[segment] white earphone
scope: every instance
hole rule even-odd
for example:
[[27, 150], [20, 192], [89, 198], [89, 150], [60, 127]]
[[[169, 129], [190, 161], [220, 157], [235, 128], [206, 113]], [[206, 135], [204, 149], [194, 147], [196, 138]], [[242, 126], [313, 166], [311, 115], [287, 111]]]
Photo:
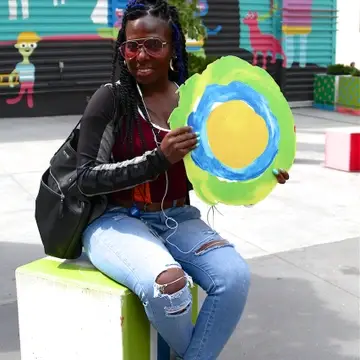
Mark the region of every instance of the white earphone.
[[[175, 234], [178, 228], [178, 224], [176, 220], [171, 217], [167, 216], [167, 215], [164, 210], [164, 202], [168, 192], [169, 184], [168, 174], [166, 170], [165, 175], [165, 182], [166, 180], [165, 190], [161, 203], [161, 211], [165, 218], [165, 225], [169, 230], [173, 230], [173, 232], [168, 235], [165, 240], [165, 241], [170, 243], [173, 246], [180, 250], [176, 245], [168, 241], [168, 240], [171, 236]], [[154, 127], [158, 128], [158, 127], [151, 122], [150, 114], [149, 113], [146, 106], [141, 90], [138, 84], [137, 83], [137, 88], [142, 100], [147, 117], [150, 122], [152, 126], [152, 131], [155, 144], [159, 147], [161, 143], [158, 140], [153, 128]], [[145, 117], [140, 108], [138, 110], [143, 117], [145, 118]], [[174, 224], [172, 227], [169, 223], [171, 220]], [[159, 128], [160, 131], [161, 130], [168, 131], [167, 129], [163, 129]]]

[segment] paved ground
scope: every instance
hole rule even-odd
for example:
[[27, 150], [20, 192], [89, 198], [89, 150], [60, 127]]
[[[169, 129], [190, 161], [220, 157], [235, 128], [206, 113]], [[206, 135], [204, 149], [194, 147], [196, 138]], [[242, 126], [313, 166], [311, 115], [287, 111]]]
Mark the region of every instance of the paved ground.
[[[291, 181], [285, 186], [278, 186], [266, 200], [252, 208], [236, 208], [220, 206], [221, 215], [209, 216], [210, 223], [234, 243], [243, 256], [248, 259], [252, 269], [252, 286], [249, 300], [242, 322], [222, 355], [221, 360], [249, 359], [254, 360], [360, 360], [360, 315], [359, 311], [360, 279], [359, 267], [360, 251], [360, 174], [351, 174], [323, 168], [324, 146], [324, 129], [331, 127], [360, 126], [360, 118], [310, 109], [294, 109], [298, 138], [298, 147], [296, 161], [291, 171]], [[19, 349], [14, 271], [17, 266], [43, 256], [34, 220], [34, 198], [37, 192], [41, 172], [47, 167], [48, 160], [77, 121], [77, 117], [0, 120], [0, 238], [0, 360], [20, 360]], [[208, 209], [193, 196], [193, 202], [201, 208], [206, 219]]]

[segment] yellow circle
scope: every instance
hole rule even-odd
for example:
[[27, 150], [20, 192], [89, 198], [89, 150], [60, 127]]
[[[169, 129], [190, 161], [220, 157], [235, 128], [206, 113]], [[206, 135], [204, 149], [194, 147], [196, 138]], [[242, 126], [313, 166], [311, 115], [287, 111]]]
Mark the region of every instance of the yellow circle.
[[238, 169], [243, 168], [249, 165], [264, 152], [268, 142], [269, 134], [264, 119], [256, 113], [249, 105], [242, 101], [236, 100], [232, 100], [217, 106], [210, 114], [207, 123], [207, 130], [209, 145], [215, 157], [225, 165], [231, 168]]

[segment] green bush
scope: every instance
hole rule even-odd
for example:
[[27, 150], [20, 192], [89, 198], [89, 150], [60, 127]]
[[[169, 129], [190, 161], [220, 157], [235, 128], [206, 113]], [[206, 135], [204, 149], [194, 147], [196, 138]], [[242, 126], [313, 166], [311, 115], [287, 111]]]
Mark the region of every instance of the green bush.
[[332, 64], [334, 65], [329, 65], [327, 69], [327, 74], [332, 75], [351, 75], [354, 69], [354, 68], [351, 67], [347, 65], [339, 64]]
[[207, 37], [206, 29], [199, 14], [198, 0], [168, 0], [169, 4], [177, 7], [179, 14], [180, 22], [185, 35], [191, 39], [198, 39]]
[[201, 57], [203, 56], [196, 55], [192, 53], [188, 53], [189, 60], [188, 62], [189, 76], [195, 75], [193, 74], [198, 73], [200, 74], [205, 70], [208, 65], [218, 59], [214, 56]]
[[327, 74], [332, 75], [346, 75], [359, 76], [360, 70], [354, 67], [349, 66], [347, 65], [339, 64], [335, 64], [333, 65], [329, 65], [327, 69]]

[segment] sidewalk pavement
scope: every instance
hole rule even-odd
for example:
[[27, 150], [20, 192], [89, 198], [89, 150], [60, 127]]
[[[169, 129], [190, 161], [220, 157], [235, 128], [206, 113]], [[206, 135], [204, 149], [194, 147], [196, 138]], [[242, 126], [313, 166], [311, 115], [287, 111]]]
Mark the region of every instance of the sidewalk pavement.
[[[192, 195], [192, 202], [202, 210], [204, 218], [227, 238], [233, 242], [238, 250], [249, 262], [252, 272], [252, 285], [248, 303], [241, 323], [219, 360], [237, 360], [241, 359], [262, 360], [360, 360], [359, 268], [360, 250], [360, 173], [347, 173], [324, 168], [324, 131], [330, 127], [345, 127], [360, 126], [360, 118], [308, 108], [293, 110], [297, 128], [297, 154], [295, 163], [290, 173], [292, 179], [286, 186], [278, 186], [267, 199], [252, 208], [218, 206], [221, 214], [207, 216], [208, 208]], [[0, 360], [20, 360], [14, 271], [18, 266], [43, 256], [34, 218], [34, 201], [38, 188], [41, 174], [48, 165], [49, 159], [77, 121], [77, 116], [49, 118], [0, 119], [0, 255]]]

